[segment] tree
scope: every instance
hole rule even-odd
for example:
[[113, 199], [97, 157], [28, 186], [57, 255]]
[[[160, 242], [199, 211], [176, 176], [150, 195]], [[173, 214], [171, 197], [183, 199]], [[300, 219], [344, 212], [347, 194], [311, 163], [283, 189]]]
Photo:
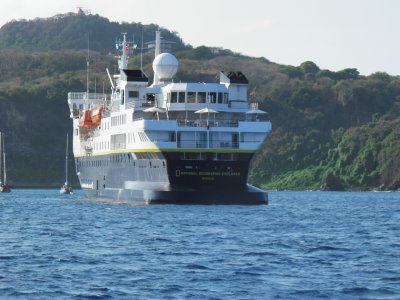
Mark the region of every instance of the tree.
[[314, 75], [318, 73], [320, 69], [319, 68], [316, 64], [311, 61], [308, 61], [304, 62], [298, 67], [302, 70], [304, 74], [312, 74]]

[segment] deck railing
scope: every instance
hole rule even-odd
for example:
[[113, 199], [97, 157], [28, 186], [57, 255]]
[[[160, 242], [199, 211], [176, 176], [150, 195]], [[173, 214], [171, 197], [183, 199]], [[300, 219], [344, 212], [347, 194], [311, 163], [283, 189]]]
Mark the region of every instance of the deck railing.
[[201, 119], [183, 120], [178, 119], [177, 121], [177, 125], [181, 127], [238, 127], [239, 124], [239, 120], [205, 120]]

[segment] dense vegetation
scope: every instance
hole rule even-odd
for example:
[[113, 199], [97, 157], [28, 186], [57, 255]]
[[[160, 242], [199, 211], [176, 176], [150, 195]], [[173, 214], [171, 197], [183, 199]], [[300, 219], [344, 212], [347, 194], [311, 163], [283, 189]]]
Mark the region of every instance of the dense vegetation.
[[[322, 187], [328, 189], [387, 189], [396, 190], [400, 188], [400, 78], [379, 72], [368, 76], [361, 76], [356, 69], [347, 69], [337, 72], [322, 70], [312, 62], [305, 62], [299, 66], [286, 66], [273, 63], [264, 58], [251, 58], [222, 49], [213, 49], [203, 46], [195, 48], [184, 44], [176, 33], [163, 29], [162, 36], [173, 42], [174, 51], [180, 62], [180, 68], [176, 80], [213, 81], [220, 70], [241, 70], [250, 79], [250, 97], [260, 102], [260, 108], [268, 111], [274, 129], [253, 162], [249, 181], [267, 188], [316, 189]], [[13, 21], [0, 28], [0, 130], [6, 132], [10, 171], [9, 177], [19, 186], [45, 186], [58, 185], [62, 182], [65, 134], [71, 127], [66, 99], [67, 91], [85, 91], [87, 32], [90, 36], [91, 90], [109, 89], [105, 68], [113, 70], [115, 66], [113, 56], [107, 54], [118, 36], [124, 31], [141, 38], [143, 32], [144, 41], [153, 41], [156, 25], [145, 25], [133, 23], [114, 23], [96, 15], [74, 14], [70, 13], [49, 19], [38, 19], [31, 21]], [[152, 53], [144, 53], [143, 62], [145, 71], [151, 77]], [[132, 67], [140, 67], [140, 57], [136, 55], [129, 60]]]
[[[127, 33], [128, 40], [133, 40], [136, 45], [141, 46], [143, 42], [154, 40], [154, 32], [159, 28], [156, 24], [145, 25], [138, 23], [123, 23], [111, 22], [107, 19], [98, 15], [86, 15], [82, 12], [77, 14], [73, 13], [58, 15], [48, 19], [38, 18], [34, 20], [26, 20], [12, 21], [6, 24], [1, 28], [0, 39], [0, 49], [8, 48], [21, 49], [38, 52], [42, 51], [72, 49], [76, 50], [87, 49], [89, 40], [90, 49], [106, 53], [113, 50], [111, 46], [115, 43], [116, 39], [121, 37], [121, 33]], [[184, 44], [177, 34], [161, 28], [161, 32], [164, 39], [170, 42], [175, 50], [179, 50], [185, 48]]]

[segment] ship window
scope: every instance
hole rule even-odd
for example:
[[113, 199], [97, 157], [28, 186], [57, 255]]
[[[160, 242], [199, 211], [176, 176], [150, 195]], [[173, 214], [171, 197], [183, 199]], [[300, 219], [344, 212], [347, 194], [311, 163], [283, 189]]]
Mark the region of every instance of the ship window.
[[217, 93], [215, 92], [210, 92], [209, 95], [209, 103], [216, 103], [217, 101]]
[[190, 160], [196, 160], [200, 159], [200, 153], [192, 152], [194, 153], [190, 152], [186, 152], [188, 153], [185, 153], [185, 159]]
[[177, 141], [176, 140], [176, 132], [168, 132], [168, 141], [173, 142]]
[[170, 101], [172, 103], [177, 103], [177, 101], [178, 93], [176, 92], [171, 92], [171, 96]]
[[216, 158], [217, 153], [205, 152], [206, 153], [201, 153], [202, 159], [207, 160], [215, 160]]
[[196, 101], [196, 93], [194, 92], [188, 92], [187, 95], [187, 103], [195, 103]]
[[206, 101], [206, 93], [204, 92], [198, 92], [197, 97], [197, 102], [200, 103], [205, 103]]
[[181, 103], [185, 103], [185, 92], [179, 92], [178, 95], [178, 102]]
[[121, 105], [125, 104], [124, 103], [124, 90], [122, 90], [121, 93]]
[[223, 101], [223, 93], [218, 93], [218, 102], [220, 105]]
[[139, 92], [137, 91], [129, 91], [129, 98], [138, 98], [139, 96]]
[[232, 154], [230, 153], [218, 153], [218, 160], [227, 161], [233, 160], [232, 159]]
[[149, 104], [149, 102], [154, 102], [155, 100], [155, 94], [153, 93], [149, 93], [147, 94], [146, 95], [146, 100]]
[[228, 93], [223, 93], [223, 103], [226, 104], [228, 103]]
[[124, 134], [117, 134], [111, 136], [111, 148], [112, 150], [125, 149], [126, 147], [126, 135]]

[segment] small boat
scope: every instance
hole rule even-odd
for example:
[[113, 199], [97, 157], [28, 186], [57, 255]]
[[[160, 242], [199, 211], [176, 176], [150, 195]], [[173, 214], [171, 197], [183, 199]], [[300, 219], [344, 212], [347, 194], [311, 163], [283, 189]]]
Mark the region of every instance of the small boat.
[[65, 182], [61, 188], [60, 189], [60, 194], [73, 194], [73, 190], [71, 185], [68, 182], [68, 135], [67, 133], [66, 145], [66, 149], [65, 166]]
[[4, 134], [0, 132], [0, 193], [7, 193], [11, 192], [11, 187], [8, 183], [7, 185], [6, 165], [6, 155], [5, 151]]

